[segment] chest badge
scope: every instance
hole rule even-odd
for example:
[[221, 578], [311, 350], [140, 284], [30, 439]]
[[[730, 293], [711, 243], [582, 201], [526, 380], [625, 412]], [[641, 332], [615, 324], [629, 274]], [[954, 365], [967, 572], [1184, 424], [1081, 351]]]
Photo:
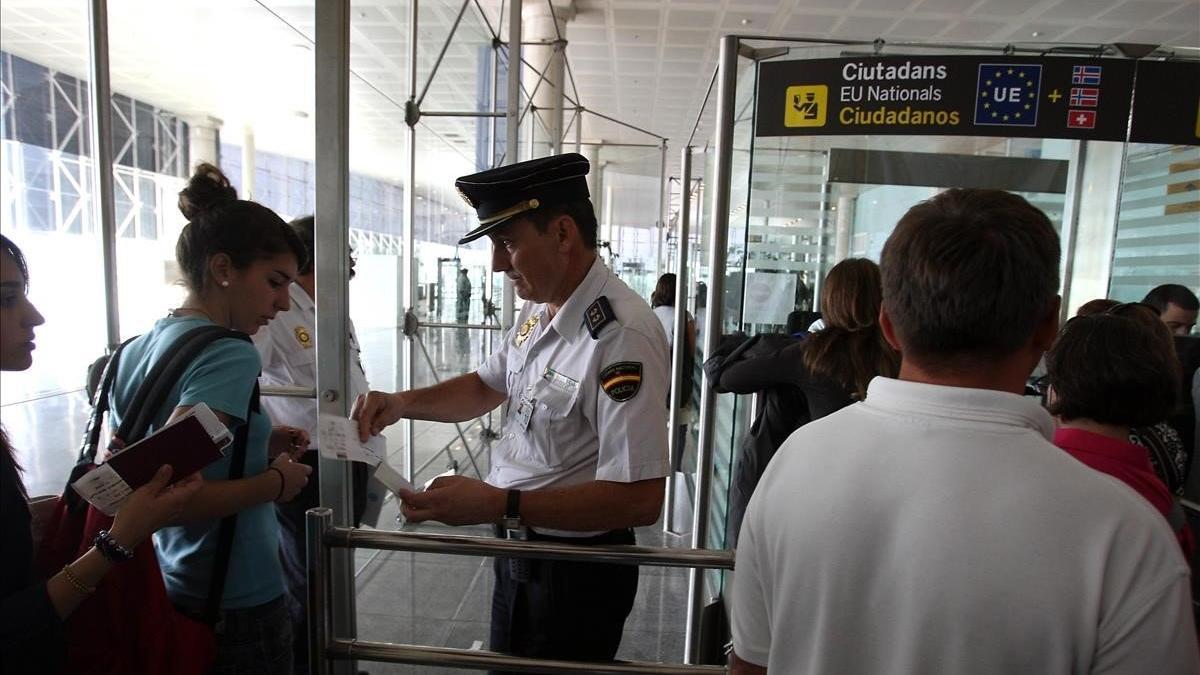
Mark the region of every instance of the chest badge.
[[532, 332], [539, 322], [541, 313], [539, 312], [531, 317], [519, 327], [515, 341], [515, 346], [520, 346], [528, 339]]
[[298, 342], [303, 348], [307, 349], [312, 347], [312, 339], [311, 335], [305, 327], [299, 326], [294, 329], [294, 335]]

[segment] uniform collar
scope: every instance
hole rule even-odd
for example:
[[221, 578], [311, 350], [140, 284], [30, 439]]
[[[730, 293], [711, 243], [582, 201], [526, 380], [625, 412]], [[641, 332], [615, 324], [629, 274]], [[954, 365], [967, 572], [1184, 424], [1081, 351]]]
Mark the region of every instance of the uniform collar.
[[294, 282], [289, 285], [289, 294], [292, 308], [312, 314], [316, 308], [313, 300], [299, 283]]
[[584, 312], [600, 294], [608, 280], [610, 272], [597, 254], [584, 278], [572, 293], [551, 322], [549, 327], [554, 330], [569, 343], [573, 343], [584, 330]]
[[1036, 431], [1048, 441], [1052, 439], [1055, 429], [1053, 419], [1036, 400], [1012, 393], [993, 390], [945, 386], [898, 380], [879, 376], [871, 380], [864, 405], [890, 413], [923, 418], [935, 418], [974, 423], [982, 426], [1023, 427]]

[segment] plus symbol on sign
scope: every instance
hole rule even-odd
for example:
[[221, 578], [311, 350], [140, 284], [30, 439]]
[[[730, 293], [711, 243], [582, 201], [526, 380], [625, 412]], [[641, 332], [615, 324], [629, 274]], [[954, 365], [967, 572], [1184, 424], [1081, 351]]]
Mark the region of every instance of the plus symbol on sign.
[[1058, 103], [1056, 102], [1063, 96], [1059, 92], [1057, 88], [1052, 91], [1047, 97], [1054, 103]]
[[1089, 118], [1085, 115], [1081, 114], [1076, 117], [1076, 119], [1077, 123], [1081, 125], [1085, 124], [1088, 119]]

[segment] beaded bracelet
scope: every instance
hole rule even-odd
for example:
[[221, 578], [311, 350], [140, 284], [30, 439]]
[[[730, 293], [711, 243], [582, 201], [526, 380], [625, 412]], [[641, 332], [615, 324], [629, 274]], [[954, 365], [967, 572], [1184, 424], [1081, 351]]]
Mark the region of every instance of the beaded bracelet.
[[75, 575], [68, 564], [63, 566], [62, 571], [63, 575], [72, 587], [79, 592], [86, 595], [92, 594], [96, 589], [85, 584]]
[[133, 559], [133, 554], [131, 550], [123, 546], [116, 541], [108, 530], [100, 530], [97, 534], [93, 543], [103, 556], [114, 563], [127, 561]]

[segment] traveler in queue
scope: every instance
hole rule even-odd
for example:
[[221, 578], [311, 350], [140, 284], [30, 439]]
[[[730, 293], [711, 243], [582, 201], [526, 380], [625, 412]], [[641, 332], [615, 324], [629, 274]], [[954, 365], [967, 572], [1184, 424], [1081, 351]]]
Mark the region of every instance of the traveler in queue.
[[[105, 550], [94, 546], [48, 579], [37, 578], [34, 562], [35, 553], [30, 511], [14, 449], [0, 427], [0, 533], [5, 543], [0, 566], [0, 673], [52, 673], [60, 670], [65, 653], [63, 620], [91, 595], [117, 561], [107, 556]], [[33, 365], [34, 329], [45, 321], [26, 295], [30, 277], [23, 253], [12, 241], [0, 234], [0, 371], [25, 371]], [[140, 545], [157, 529], [175, 520], [202, 484], [197, 474], [167, 487], [172, 468], [164, 464], [151, 481], [133, 492], [119, 511], [108, 533], [112, 540], [128, 550]]]
[[997, 190], [951, 189], [913, 207], [901, 219], [881, 251], [883, 299], [879, 325], [902, 359], [898, 378], [872, 379], [865, 400], [798, 429], [779, 450], [750, 501], [738, 544], [732, 608], [732, 673], [954, 673], [1157, 673], [1190, 675], [1200, 671], [1186, 561], [1161, 515], [1129, 487], [1088, 468], [1051, 444], [1055, 423], [1038, 402], [1022, 395], [1027, 377], [1058, 333], [1059, 242], [1049, 218], [1021, 197]]

